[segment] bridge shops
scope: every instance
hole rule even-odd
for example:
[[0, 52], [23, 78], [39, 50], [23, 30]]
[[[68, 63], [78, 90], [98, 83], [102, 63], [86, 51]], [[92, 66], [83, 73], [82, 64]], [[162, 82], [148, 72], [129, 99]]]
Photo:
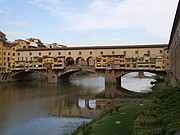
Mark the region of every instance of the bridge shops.
[[156, 45], [147, 45], [125, 46], [107, 46], [85, 47], [74, 47], [52, 48], [31, 48], [17, 49], [15, 56], [15, 63], [12, 69], [9, 73], [11, 73], [11, 78], [15, 80], [20, 78], [23, 79], [23, 77], [32, 73], [41, 74], [47, 77], [49, 82], [69, 81], [69, 76], [77, 72], [82, 71], [87, 71], [96, 73], [105, 77], [106, 82], [113, 83], [121, 81], [120, 77], [130, 72], [139, 71], [146, 71], [156, 73], [164, 73], [169, 72], [170, 67], [169, 62], [169, 50], [167, 49], [167, 45], [163, 44]]
[[143, 46], [113, 46], [83, 47], [78, 47], [56, 48], [46, 49], [48, 48], [25, 49], [20, 49], [16, 51], [15, 68], [12, 70], [20, 70], [41, 69], [64, 69], [68, 66], [92, 66], [96, 69], [104, 69], [111, 70], [109, 69], [132, 70], [140, 70], [165, 71], [169, 70], [169, 51], [166, 45], [145, 45]]

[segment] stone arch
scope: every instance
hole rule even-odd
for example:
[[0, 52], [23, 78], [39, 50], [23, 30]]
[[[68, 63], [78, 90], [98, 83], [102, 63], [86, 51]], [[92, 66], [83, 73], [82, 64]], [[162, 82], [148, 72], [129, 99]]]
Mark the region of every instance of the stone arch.
[[84, 58], [80, 57], [79, 56], [76, 60], [76, 65], [82, 66], [86, 66], [86, 62]]
[[80, 69], [75, 69], [67, 71], [59, 76], [58, 77], [58, 81], [61, 82], [69, 82], [69, 77], [73, 74], [78, 72], [82, 70]]
[[[156, 75], [160, 73], [158, 73], [153, 71], [145, 71], [139, 70], [135, 70], [133, 71], [126, 71], [122, 72], [117, 75], [117, 78], [122, 77], [130, 73], [138, 72], [144, 72], [145, 74], [145, 72], [149, 73], [156, 74]], [[139, 74], [140, 73], [138, 73], [138, 74]]]
[[68, 57], [68, 59], [67, 57], [65, 61], [66, 65], [67, 66], [73, 66], [74, 64], [74, 59], [72, 57]]
[[16, 78], [21, 77], [28, 75], [32, 73], [31, 71], [20, 71], [18, 72], [14, 72], [11, 76], [12, 78]]
[[88, 57], [86, 61], [88, 66], [94, 66], [95, 65], [94, 61], [95, 61], [94, 57]]
[[26, 80], [24, 81], [29, 80], [41, 78], [42, 79], [43, 77], [43, 79], [47, 78], [47, 76], [44, 72], [38, 71], [18, 71], [20, 72], [16, 72], [11, 75], [11, 78], [15, 81], [22, 81]]

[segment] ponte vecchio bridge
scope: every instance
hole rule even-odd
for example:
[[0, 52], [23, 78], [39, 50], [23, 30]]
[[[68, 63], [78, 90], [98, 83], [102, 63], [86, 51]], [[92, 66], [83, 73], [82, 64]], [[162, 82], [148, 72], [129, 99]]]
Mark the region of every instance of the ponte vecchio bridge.
[[44, 48], [24, 49], [20, 49], [16, 51], [16, 57], [14, 70], [10, 73], [4, 77], [4, 78], [16, 81], [22, 79], [26, 77], [32, 73], [35, 73], [43, 75], [47, 77], [50, 83], [56, 82], [60, 82], [69, 81], [69, 76], [77, 72], [82, 71], [86, 71], [93, 72], [105, 77], [105, 83], [115, 83], [121, 81], [121, 76], [131, 72], [140, 71], [145, 71], [154, 73], [167, 75], [169, 71], [170, 67], [169, 62], [170, 58], [169, 57], [169, 51], [166, 44], [157, 44], [155, 45], [137, 45], [129, 46], [131, 45], [123, 46], [102, 46], [80, 47], [73, 47], [51, 48]]

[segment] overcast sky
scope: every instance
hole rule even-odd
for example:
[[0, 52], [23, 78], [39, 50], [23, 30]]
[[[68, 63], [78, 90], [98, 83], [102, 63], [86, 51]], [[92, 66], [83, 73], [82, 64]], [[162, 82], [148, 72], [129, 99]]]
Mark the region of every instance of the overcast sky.
[[178, 2], [178, 0], [0, 0], [0, 31], [4, 32], [7, 36], [8, 40], [13, 41], [16, 39], [37, 38], [46, 43], [51, 43], [55, 42], [69, 46], [102, 45], [112, 45], [135, 44], [168, 43], [171, 30]]

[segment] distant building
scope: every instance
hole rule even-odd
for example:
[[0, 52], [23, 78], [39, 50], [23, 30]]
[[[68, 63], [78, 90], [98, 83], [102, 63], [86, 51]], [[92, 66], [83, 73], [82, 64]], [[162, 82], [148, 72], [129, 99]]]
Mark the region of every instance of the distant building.
[[30, 46], [33, 46], [37, 48], [46, 48], [46, 46], [42, 43], [40, 39], [33, 38], [29, 38], [25, 40], [28, 41], [30, 44]]
[[2, 32], [0, 30], [0, 41], [6, 42], [4, 41], [8, 40], [6, 39], [6, 35]]
[[46, 44], [46, 47], [49, 48], [66, 48], [68, 46], [57, 44], [59, 43], [54, 43], [50, 44]]

